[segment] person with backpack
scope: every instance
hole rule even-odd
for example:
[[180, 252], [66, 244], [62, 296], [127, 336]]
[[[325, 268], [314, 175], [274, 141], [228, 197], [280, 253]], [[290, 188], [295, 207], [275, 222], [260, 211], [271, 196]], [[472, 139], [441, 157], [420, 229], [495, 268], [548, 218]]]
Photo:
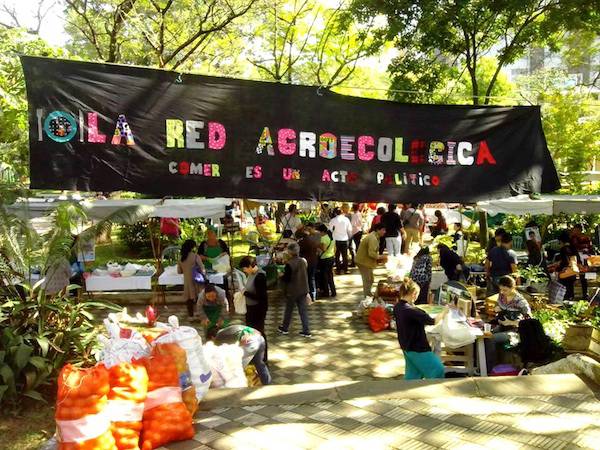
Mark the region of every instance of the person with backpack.
[[517, 262], [514, 254], [510, 252], [512, 245], [512, 236], [506, 232], [501, 238], [501, 245], [490, 250], [485, 263], [486, 274], [490, 282], [489, 291], [489, 295], [496, 294], [499, 290], [498, 280], [503, 277], [517, 273]]

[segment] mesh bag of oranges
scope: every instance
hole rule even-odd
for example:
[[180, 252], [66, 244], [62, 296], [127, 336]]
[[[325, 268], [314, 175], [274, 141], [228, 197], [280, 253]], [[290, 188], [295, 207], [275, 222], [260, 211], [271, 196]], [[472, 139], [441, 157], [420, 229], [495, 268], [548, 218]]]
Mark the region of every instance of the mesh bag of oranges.
[[117, 450], [110, 426], [110, 420], [107, 410], [108, 396], [110, 388], [109, 379], [109, 372], [103, 364], [87, 369], [78, 368], [68, 364], [62, 368], [58, 378], [58, 392], [56, 406], [57, 441], [59, 450]]
[[165, 343], [161, 344], [156, 344], [153, 350], [153, 355], [170, 355], [174, 358], [180, 387], [182, 392], [182, 398], [183, 402], [189, 411], [191, 415], [194, 415], [198, 408], [198, 401], [196, 397], [196, 392], [191, 377], [187, 361], [187, 355], [185, 350], [175, 343]]
[[192, 422], [192, 416], [183, 401], [176, 361], [171, 354], [162, 354], [154, 352], [151, 356], [139, 361], [145, 366], [148, 376], [148, 393], [144, 407], [142, 437], [142, 450], [149, 450], [159, 447], [170, 442], [182, 440], [191, 439], [195, 434]]
[[144, 365], [137, 363], [129, 363], [123, 362], [109, 369], [110, 389], [108, 396], [108, 409], [111, 422], [111, 429], [118, 450], [139, 450], [139, 441], [142, 428], [142, 422], [144, 407], [148, 389], [148, 376]]

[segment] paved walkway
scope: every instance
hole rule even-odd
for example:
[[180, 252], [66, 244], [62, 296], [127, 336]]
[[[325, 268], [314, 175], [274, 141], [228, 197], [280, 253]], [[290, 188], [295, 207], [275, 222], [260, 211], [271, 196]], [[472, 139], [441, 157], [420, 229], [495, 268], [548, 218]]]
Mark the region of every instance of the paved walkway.
[[586, 385], [573, 375], [549, 375], [532, 377], [447, 380], [438, 383], [424, 382], [388, 381], [354, 383], [350, 382], [325, 385], [270, 386], [256, 390], [212, 390], [203, 406], [210, 409], [197, 414], [195, 426], [197, 433], [194, 440], [169, 444], [166, 448], [170, 450], [225, 449], [428, 449], [557, 449], [584, 448], [597, 449], [600, 441], [600, 403]]
[[[309, 310], [313, 339], [299, 337], [300, 321], [296, 312], [288, 336], [279, 335], [276, 330], [283, 313], [283, 301], [277, 293], [271, 293], [267, 327], [270, 366], [276, 386], [242, 390], [211, 390], [195, 419], [197, 434], [193, 440], [167, 445], [168, 450], [224, 449], [359, 449], [363, 450], [388, 449], [532, 449], [600, 448], [600, 405], [594, 393], [575, 376], [560, 376], [447, 380], [442, 382], [406, 382], [402, 380], [404, 362], [394, 332], [372, 333], [362, 319], [352, 317], [351, 313], [361, 297], [360, 277], [356, 274], [336, 277], [338, 299], [318, 301]], [[171, 306], [168, 312], [185, 318], [183, 306]]]

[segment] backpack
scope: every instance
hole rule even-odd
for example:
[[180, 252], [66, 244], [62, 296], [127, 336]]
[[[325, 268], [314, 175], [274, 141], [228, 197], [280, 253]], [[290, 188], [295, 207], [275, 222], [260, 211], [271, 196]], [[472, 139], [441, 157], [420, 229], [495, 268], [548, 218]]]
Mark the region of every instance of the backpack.
[[531, 362], [539, 363], [546, 362], [550, 359], [553, 350], [551, 340], [545, 333], [542, 325], [537, 319], [532, 318], [519, 321], [518, 330], [520, 339], [519, 350], [521, 358], [524, 364]]

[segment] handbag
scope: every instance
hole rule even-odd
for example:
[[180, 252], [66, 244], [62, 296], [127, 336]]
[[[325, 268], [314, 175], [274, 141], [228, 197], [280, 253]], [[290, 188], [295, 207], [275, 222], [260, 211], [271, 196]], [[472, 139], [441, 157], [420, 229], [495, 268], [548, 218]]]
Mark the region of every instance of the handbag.
[[206, 283], [206, 279], [200, 268], [195, 264], [192, 269], [192, 277], [195, 283], [202, 284]]
[[247, 313], [247, 309], [245, 297], [243, 292], [241, 291], [237, 291], [239, 292], [235, 292], [233, 299], [234, 307], [236, 314], [245, 314]]

